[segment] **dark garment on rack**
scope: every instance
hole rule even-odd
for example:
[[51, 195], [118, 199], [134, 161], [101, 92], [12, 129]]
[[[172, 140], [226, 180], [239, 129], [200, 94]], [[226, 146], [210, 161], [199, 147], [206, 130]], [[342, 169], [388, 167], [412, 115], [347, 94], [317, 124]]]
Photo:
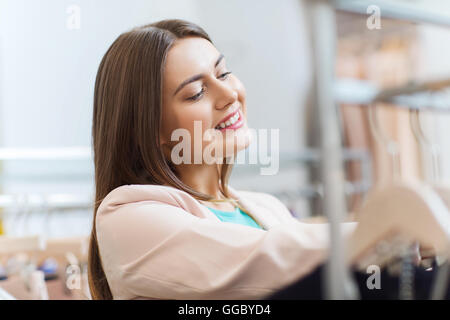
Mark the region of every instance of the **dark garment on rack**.
[[[324, 265], [321, 265], [307, 276], [294, 283], [267, 297], [266, 300], [320, 300], [325, 299], [324, 286], [324, 280], [325, 272]], [[393, 276], [387, 270], [382, 269], [380, 274], [381, 288], [370, 290], [367, 286], [367, 279], [372, 275], [356, 271], [351, 272], [358, 288], [361, 300], [398, 300], [400, 297], [400, 280], [399, 276]], [[427, 300], [431, 298], [431, 289], [439, 268], [435, 266], [430, 272], [421, 267], [414, 267], [414, 272], [413, 295], [415, 300]], [[445, 299], [450, 301], [450, 284], [446, 289]]]

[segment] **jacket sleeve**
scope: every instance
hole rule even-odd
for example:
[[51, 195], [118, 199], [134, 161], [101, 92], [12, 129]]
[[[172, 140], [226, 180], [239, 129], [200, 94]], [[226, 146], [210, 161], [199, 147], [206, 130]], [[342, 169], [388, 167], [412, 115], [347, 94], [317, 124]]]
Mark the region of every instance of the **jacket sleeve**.
[[143, 204], [130, 204], [119, 206], [111, 212], [97, 215], [97, 234], [102, 261], [108, 280], [116, 281], [131, 296], [161, 299], [260, 299], [309, 273], [325, 259], [327, 246], [326, 227], [318, 225], [300, 223], [293, 218], [289, 223], [282, 223], [266, 231], [255, 228], [196, 217], [178, 207], [150, 201]]

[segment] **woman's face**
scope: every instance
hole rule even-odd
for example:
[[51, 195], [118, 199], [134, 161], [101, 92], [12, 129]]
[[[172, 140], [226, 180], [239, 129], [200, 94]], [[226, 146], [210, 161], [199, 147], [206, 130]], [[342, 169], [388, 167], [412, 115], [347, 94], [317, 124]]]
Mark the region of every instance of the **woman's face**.
[[[188, 130], [191, 140], [191, 163], [194, 162], [194, 146], [201, 147], [202, 164], [204, 160], [204, 154], [211, 154], [217, 159], [234, 155], [239, 151], [245, 149], [249, 143], [249, 132], [246, 119], [245, 89], [241, 82], [227, 69], [225, 59], [209, 41], [198, 37], [188, 37], [177, 41], [168, 53], [163, 78], [163, 101], [161, 139], [163, 144], [167, 143], [168, 149], [179, 143], [178, 138], [171, 143], [171, 136], [173, 131], [180, 128]], [[209, 139], [204, 137], [205, 132]], [[216, 151], [221, 150], [221, 154]]]

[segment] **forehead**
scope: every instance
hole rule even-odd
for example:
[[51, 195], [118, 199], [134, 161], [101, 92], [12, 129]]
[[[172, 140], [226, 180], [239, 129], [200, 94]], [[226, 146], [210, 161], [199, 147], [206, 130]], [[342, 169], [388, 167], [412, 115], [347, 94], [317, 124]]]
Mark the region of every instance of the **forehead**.
[[211, 71], [220, 53], [219, 52], [212, 43], [205, 39], [197, 37], [187, 37], [189, 38], [178, 39], [169, 51], [167, 55], [166, 63], [164, 71], [165, 84], [171, 88], [175, 87], [186, 79], [194, 75], [205, 72]]

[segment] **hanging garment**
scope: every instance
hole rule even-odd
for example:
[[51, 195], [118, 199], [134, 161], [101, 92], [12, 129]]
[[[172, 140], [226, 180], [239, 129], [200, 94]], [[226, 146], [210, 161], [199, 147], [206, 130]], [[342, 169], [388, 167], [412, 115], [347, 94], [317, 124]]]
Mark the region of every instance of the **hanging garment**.
[[[397, 275], [391, 274], [386, 268], [381, 270], [379, 278], [380, 280], [379, 285], [375, 286], [368, 285], [368, 282], [373, 284], [370, 278], [372, 274], [354, 270], [352, 273], [353, 279], [358, 287], [361, 300], [399, 300], [401, 297], [402, 286], [401, 285], [401, 275]], [[309, 274], [292, 284], [286, 287], [274, 294], [268, 296], [265, 300], [322, 300], [327, 298], [324, 292], [325, 265], [320, 265]], [[413, 267], [412, 300], [429, 300], [432, 295], [432, 286], [437, 275], [439, 268], [435, 263], [430, 271], [422, 267], [417, 266]], [[444, 299], [450, 300], [450, 286], [448, 284]]]
[[[278, 199], [268, 194], [230, 189], [230, 193], [263, 229], [259, 229], [242, 225], [222, 222], [214, 213], [186, 192], [168, 186], [146, 185], [124, 185], [113, 190], [107, 195], [99, 206], [96, 218], [96, 233], [102, 264], [114, 299], [260, 299], [309, 273], [326, 258], [328, 246], [328, 224], [308, 224], [299, 222]], [[343, 232], [348, 235], [355, 229], [355, 223], [343, 224]]]

